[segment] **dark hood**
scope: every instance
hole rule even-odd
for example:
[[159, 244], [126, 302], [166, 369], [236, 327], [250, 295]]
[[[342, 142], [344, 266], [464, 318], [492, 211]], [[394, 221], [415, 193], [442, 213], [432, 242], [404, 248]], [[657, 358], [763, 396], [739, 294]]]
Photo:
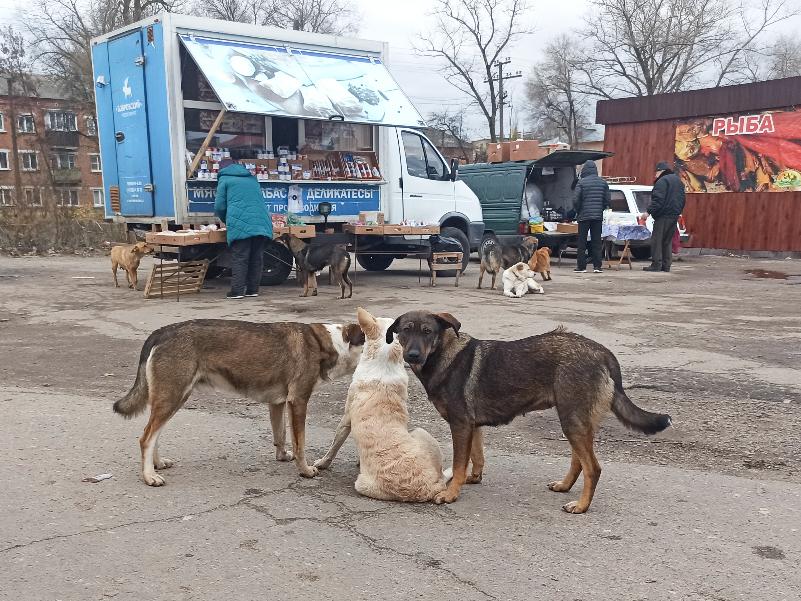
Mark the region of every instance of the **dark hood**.
[[594, 161], [588, 160], [583, 164], [580, 176], [582, 178], [590, 176], [597, 176], [598, 174], [597, 167]]

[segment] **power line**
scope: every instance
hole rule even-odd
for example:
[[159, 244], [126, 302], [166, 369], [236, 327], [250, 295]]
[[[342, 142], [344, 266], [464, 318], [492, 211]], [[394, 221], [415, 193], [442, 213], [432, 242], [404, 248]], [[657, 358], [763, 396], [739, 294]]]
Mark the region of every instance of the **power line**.
[[[513, 74], [504, 75], [503, 71], [503, 67], [511, 63], [511, 58], [507, 57], [503, 60], [496, 61], [493, 66], [497, 67], [498, 71], [498, 76], [492, 78], [492, 81], [497, 81], [499, 85], [498, 99], [500, 128], [500, 140], [503, 141], [504, 137], [504, 120], [503, 122], [504, 107], [507, 103], [507, 93], [503, 90], [504, 81], [522, 77], [522, 72], [519, 70]], [[490, 80], [484, 80], [487, 84]]]

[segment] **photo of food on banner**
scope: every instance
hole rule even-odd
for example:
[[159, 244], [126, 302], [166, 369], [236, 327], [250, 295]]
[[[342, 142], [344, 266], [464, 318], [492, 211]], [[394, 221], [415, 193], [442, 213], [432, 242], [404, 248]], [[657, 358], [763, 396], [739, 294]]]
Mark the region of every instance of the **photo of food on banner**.
[[677, 123], [675, 131], [675, 149], [676, 171], [683, 181], [688, 192], [801, 191], [801, 111], [786, 110], [744, 115], [735, 115], [694, 119]]

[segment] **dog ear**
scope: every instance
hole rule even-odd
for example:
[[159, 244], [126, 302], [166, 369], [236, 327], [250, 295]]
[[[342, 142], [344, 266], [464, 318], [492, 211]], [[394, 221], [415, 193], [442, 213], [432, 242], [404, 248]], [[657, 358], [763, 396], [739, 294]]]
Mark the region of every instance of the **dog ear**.
[[366, 337], [372, 340], [379, 338], [380, 329], [375, 317], [361, 307], [358, 307], [357, 312], [357, 321], [362, 331]]
[[386, 333], [386, 340], [387, 344], [392, 344], [394, 340], [394, 336], [396, 333], [401, 320], [403, 316], [399, 316], [388, 329]]
[[448, 327], [452, 328], [458, 337], [461, 326], [461, 324], [455, 317], [448, 313], [439, 313], [433, 315], [440, 323], [443, 327], [448, 328]]
[[361, 346], [365, 344], [365, 335], [359, 324], [348, 324], [343, 326], [342, 331], [343, 340], [351, 346]]

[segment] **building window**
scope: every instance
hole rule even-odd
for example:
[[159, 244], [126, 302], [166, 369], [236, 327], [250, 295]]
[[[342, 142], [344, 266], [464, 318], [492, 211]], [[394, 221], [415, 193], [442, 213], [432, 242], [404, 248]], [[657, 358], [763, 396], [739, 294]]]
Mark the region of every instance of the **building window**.
[[5, 132], [5, 119], [4, 115], [1, 111], [0, 114], [0, 132]]
[[97, 136], [97, 123], [95, 117], [91, 116], [85, 117], [86, 131], [87, 135], [92, 136]]
[[102, 170], [101, 158], [99, 154], [89, 154], [90, 164], [90, 168], [92, 172], [101, 172]]
[[17, 126], [18, 132], [23, 133], [35, 133], [36, 130], [34, 118], [32, 114], [22, 114], [17, 116]]
[[65, 111], [47, 111], [45, 114], [45, 126], [47, 130], [58, 131], [77, 131], [77, 118], [75, 112]]
[[25, 204], [32, 207], [39, 207], [43, 206], [42, 199], [41, 188], [26, 187], [24, 190], [24, 194]]
[[9, 150], [0, 150], [0, 170], [9, 170]]
[[54, 152], [51, 157], [51, 165], [53, 169], [75, 169], [77, 164], [77, 154], [74, 152]]
[[55, 190], [56, 198], [56, 202], [58, 206], [67, 207], [75, 207], [79, 206], [78, 189], [66, 188], [58, 188]]
[[11, 187], [7, 187], [3, 186], [5, 187], [0, 187], [0, 206], [13, 206], [13, 190]]
[[93, 188], [92, 190], [93, 206], [96, 208], [102, 208], [105, 206], [104, 195], [104, 190], [101, 188]]
[[36, 151], [31, 151], [23, 150], [19, 151], [20, 159], [20, 164], [21, 170], [26, 171], [38, 171], [38, 157]]

